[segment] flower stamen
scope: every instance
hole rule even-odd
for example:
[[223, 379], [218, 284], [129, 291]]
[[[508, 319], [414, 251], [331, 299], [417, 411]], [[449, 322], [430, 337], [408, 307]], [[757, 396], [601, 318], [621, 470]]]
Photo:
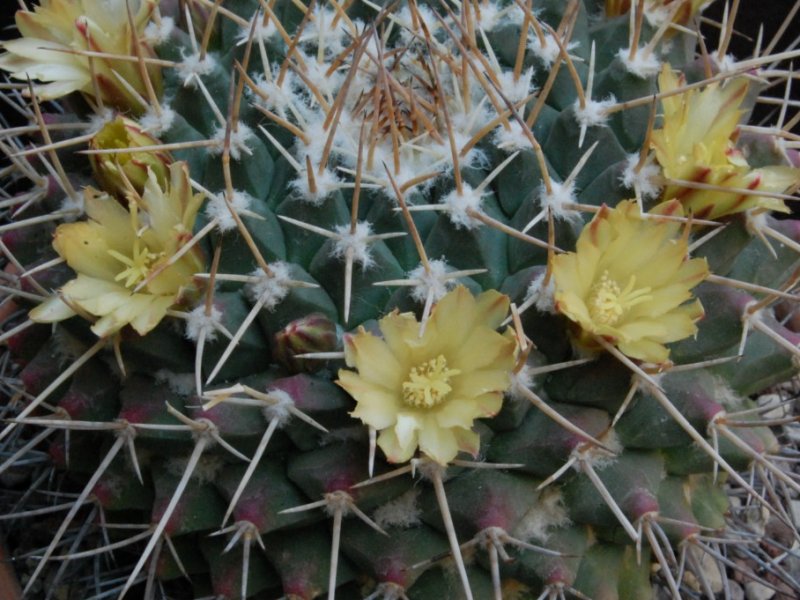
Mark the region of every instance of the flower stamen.
[[409, 373], [408, 380], [402, 384], [403, 392], [403, 398], [406, 404], [418, 408], [431, 408], [443, 402], [452, 389], [449, 383], [451, 377], [460, 374], [460, 369], [447, 369], [447, 359], [441, 354], [436, 357], [412, 368]]
[[133, 247], [132, 257], [128, 257], [114, 250], [107, 250], [108, 254], [122, 263], [127, 266], [115, 276], [114, 281], [126, 280], [124, 284], [126, 288], [132, 288], [141, 281], [145, 279], [150, 272], [153, 261], [161, 257], [163, 253], [158, 254], [150, 251], [146, 246], [142, 248], [139, 239], [135, 239]]
[[589, 312], [593, 320], [601, 324], [611, 326], [615, 325], [626, 312], [634, 306], [652, 299], [650, 287], [635, 289], [636, 283], [635, 274], [631, 276], [625, 288], [621, 289], [618, 283], [609, 276], [607, 269], [600, 279], [592, 288], [588, 304]]

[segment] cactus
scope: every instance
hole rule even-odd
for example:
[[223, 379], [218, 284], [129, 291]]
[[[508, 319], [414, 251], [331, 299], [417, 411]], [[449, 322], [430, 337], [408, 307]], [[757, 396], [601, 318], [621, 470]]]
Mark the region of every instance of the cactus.
[[710, 598], [735, 577], [796, 594], [800, 585], [770, 552], [782, 542], [758, 537], [754, 518], [795, 531], [788, 502], [800, 491], [780, 429], [794, 422], [755, 402], [766, 389], [783, 393], [798, 370], [800, 335], [789, 326], [800, 269], [800, 227], [773, 214], [789, 212], [800, 177], [787, 99], [774, 126], [744, 125], [764, 86], [790, 84], [795, 51], [773, 54], [778, 39], [745, 61], [726, 55], [739, 2], [728, 11], [716, 50], [696, 33], [703, 2], [570, 0], [438, 2], [195, 0], [190, 2], [44, 0], [16, 14], [19, 38], [2, 42], [7, 98], [29, 121], [2, 134], [9, 196], [2, 202], [4, 389], [8, 396], [0, 431], [1, 517], [26, 597], [265, 598]]

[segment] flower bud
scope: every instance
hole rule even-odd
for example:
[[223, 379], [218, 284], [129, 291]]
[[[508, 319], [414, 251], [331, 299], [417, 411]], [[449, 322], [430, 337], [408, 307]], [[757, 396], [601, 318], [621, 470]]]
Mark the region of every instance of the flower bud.
[[[169, 153], [161, 151], [142, 151], [90, 155], [90, 159], [97, 181], [104, 190], [118, 196], [124, 196], [128, 189], [125, 181], [125, 177], [137, 192], [141, 194], [148, 179], [148, 168], [153, 172], [159, 185], [163, 187], [168, 179], [169, 165], [173, 162]], [[160, 144], [159, 140], [142, 130], [138, 122], [119, 116], [107, 123], [99, 130], [89, 144], [91, 149], [125, 149], [150, 146]]]
[[274, 358], [290, 372], [313, 372], [324, 366], [325, 361], [314, 359], [297, 358], [297, 355], [314, 352], [329, 352], [335, 350], [337, 343], [336, 326], [329, 318], [320, 313], [313, 313], [307, 316], [293, 321], [274, 335]]

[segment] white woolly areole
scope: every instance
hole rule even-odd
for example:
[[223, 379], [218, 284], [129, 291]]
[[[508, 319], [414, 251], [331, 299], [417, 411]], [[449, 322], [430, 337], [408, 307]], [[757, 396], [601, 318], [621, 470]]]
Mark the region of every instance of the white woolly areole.
[[[552, 36], [548, 33], [544, 33], [544, 45], [540, 44], [538, 35], [532, 35], [528, 42], [528, 48], [543, 64], [546, 68], [552, 66], [560, 54], [560, 50], [558, 44]], [[566, 45], [567, 52], [578, 46], [577, 42], [571, 42]]]
[[746, 230], [752, 235], [759, 235], [764, 229], [768, 229], [769, 225], [767, 219], [767, 213], [754, 213], [752, 209], [746, 211]]
[[661, 63], [652, 51], [645, 56], [642, 47], [637, 51], [633, 59], [630, 58], [630, 48], [623, 48], [618, 51], [617, 56], [626, 68], [628, 72], [642, 79], [650, 77], [657, 74], [661, 68]]
[[[222, 193], [210, 196], [205, 208], [205, 213], [211, 220], [216, 219], [219, 230], [223, 231], [230, 231], [237, 228], [237, 224], [231, 213]], [[248, 210], [254, 200], [252, 196], [245, 192], [237, 190], [234, 190], [230, 203], [235, 212], [240, 215], [242, 211]]]
[[143, 37], [145, 42], [157, 47], [168, 40], [175, 26], [174, 18], [167, 16], [160, 18], [160, 24], [152, 20], [145, 28]]
[[212, 341], [217, 338], [218, 331], [215, 325], [219, 324], [222, 314], [217, 308], [212, 305], [210, 314], [206, 314], [205, 306], [201, 304], [188, 313], [185, 322], [185, 337], [193, 341], [197, 341], [204, 330], [206, 341]]
[[66, 194], [61, 201], [60, 210], [72, 214], [67, 214], [63, 216], [64, 222], [72, 222], [79, 218], [85, 214], [85, 208], [84, 195], [80, 193], [76, 193], [75, 197], [71, 197]]
[[283, 118], [287, 116], [288, 107], [294, 103], [295, 99], [295, 95], [292, 89], [292, 82], [296, 76], [290, 70], [284, 77], [280, 86], [276, 83], [277, 79], [277, 73], [274, 73], [272, 79], [268, 80], [260, 73], [255, 79], [256, 86], [262, 94], [258, 94], [254, 92], [250, 92], [254, 103], [274, 112]]
[[216, 61], [209, 52], [201, 59], [199, 53], [183, 54], [183, 60], [175, 66], [179, 76], [183, 82], [184, 87], [196, 87], [195, 76], [199, 77], [210, 73], [216, 65]]
[[421, 512], [417, 504], [419, 493], [419, 488], [412, 488], [407, 491], [396, 498], [377, 508], [373, 515], [373, 519], [379, 527], [383, 528], [394, 527], [408, 528], [417, 525], [421, 522], [420, 518]]
[[139, 119], [139, 123], [145, 131], [157, 137], [163, 133], [170, 130], [176, 117], [175, 111], [169, 107], [165, 102], [160, 108], [160, 112], [156, 112], [153, 106], [148, 105], [147, 109], [143, 115]]
[[158, 383], [166, 384], [171, 391], [182, 396], [190, 396], [196, 391], [194, 373], [176, 373], [167, 369], [160, 369], [155, 374], [155, 378]]
[[245, 291], [247, 295], [252, 302], [261, 302], [266, 309], [271, 311], [285, 298], [289, 291], [291, 281], [289, 268], [287, 264], [283, 262], [275, 262], [268, 265], [273, 274], [270, 275], [266, 274], [263, 269], [259, 268], [252, 272], [250, 276], [258, 278], [258, 281], [245, 285]]
[[321, 174], [314, 170], [313, 175], [316, 188], [315, 193], [310, 190], [307, 171], [304, 169], [299, 172], [297, 177], [288, 185], [299, 194], [300, 199], [314, 206], [319, 206], [334, 191], [339, 188], [342, 182], [339, 178], [332, 170], [325, 168]]
[[525, 302], [532, 301], [537, 310], [544, 313], [556, 314], [554, 297], [555, 291], [555, 284], [553, 276], [544, 286], [545, 273], [543, 272], [536, 277], [529, 285], [526, 294], [526, 298]]
[[527, 398], [525, 395], [523, 390], [529, 389], [533, 384], [533, 378], [530, 367], [524, 364], [520, 370], [511, 374], [511, 383], [506, 393], [513, 399], [518, 400], [523, 400], [527, 402]]
[[[615, 430], [612, 429], [599, 436], [600, 441], [610, 450], [615, 453], [611, 455], [601, 449], [591, 446], [583, 445], [576, 447], [573, 451], [573, 455], [577, 455], [581, 460], [589, 464], [598, 471], [610, 466], [616, 462], [620, 453], [622, 452], [623, 447]], [[573, 466], [573, 469], [579, 472], [582, 470], [578, 460]]]
[[483, 194], [477, 191], [467, 184], [463, 183], [460, 195], [455, 189], [446, 195], [440, 202], [447, 207], [450, 220], [457, 229], [464, 229], [471, 230], [476, 228], [481, 225], [481, 222], [470, 215], [471, 210], [482, 215], [481, 204]]
[[374, 234], [370, 222], [357, 222], [354, 233], [350, 234], [350, 224], [345, 224], [336, 226], [335, 231], [340, 237], [336, 241], [330, 254], [333, 257], [343, 259], [349, 251], [352, 252], [354, 262], [360, 264], [364, 269], [368, 268], [374, 264], [370, 251], [368, 238]]
[[274, 19], [270, 17], [266, 25], [264, 25], [264, 14], [258, 11], [249, 21], [247, 25], [242, 27], [236, 36], [237, 46], [247, 43], [254, 20], [256, 21], [254, 32], [254, 39], [266, 40], [276, 35], [278, 32]]
[[421, 280], [421, 283], [412, 287], [411, 294], [412, 298], [419, 302], [425, 302], [430, 293], [435, 303], [447, 294], [450, 289], [454, 287], [456, 283], [455, 279], [444, 280], [443, 277], [449, 270], [447, 264], [444, 260], [429, 260], [430, 273], [426, 271], [423, 264], [408, 273], [409, 279]]
[[581, 217], [579, 212], [566, 206], [577, 202], [575, 194], [574, 183], [570, 182], [566, 184], [551, 180], [551, 191], [549, 192], [543, 183], [540, 187], [539, 202], [543, 209], [551, 209], [554, 218], [569, 221], [579, 221]]
[[643, 199], [648, 199], [655, 198], [659, 193], [661, 188], [657, 181], [661, 171], [659, 166], [655, 164], [645, 164], [642, 168], [637, 171], [636, 170], [640, 158], [638, 154], [630, 154], [627, 159], [625, 167], [620, 177], [620, 182], [627, 188], [632, 190], [638, 189]]
[[712, 53], [711, 57], [713, 61], [718, 68], [721, 73], [727, 73], [732, 72], [737, 69], [738, 65], [736, 59], [733, 55], [727, 54], [720, 59], [717, 53]]
[[533, 89], [533, 84], [532, 79], [534, 72], [534, 68], [530, 67], [521, 73], [519, 79], [515, 80], [513, 71], [504, 71], [496, 74], [500, 84], [500, 87], [509, 100], [515, 104], [525, 99], [530, 94]]
[[523, 517], [513, 531], [514, 536], [525, 541], [535, 540], [544, 543], [550, 535], [550, 530], [568, 525], [570, 522], [560, 489], [552, 486], [543, 490], [537, 500]]
[[511, 129], [507, 129], [503, 126], [498, 126], [493, 135], [493, 141], [496, 146], [509, 153], [516, 151], [523, 150], [531, 148], [530, 138], [523, 133], [523, 129], [517, 121], [513, 120], [509, 123]]
[[101, 130], [104, 126], [112, 121], [116, 118], [115, 112], [109, 108], [103, 108], [98, 112], [91, 115], [87, 122], [84, 130], [85, 134], [94, 134]]
[[580, 107], [580, 101], [576, 100], [573, 108], [578, 123], [583, 127], [605, 126], [608, 120], [609, 116], [606, 109], [616, 104], [616, 98], [612, 95], [601, 101], [594, 100], [590, 98], [586, 98], [584, 107]]
[[[239, 122], [236, 130], [231, 130], [230, 139], [230, 156], [235, 160], [240, 160], [243, 153], [251, 156], [252, 152], [247, 143], [254, 135], [252, 129], [244, 123]], [[227, 130], [227, 126], [218, 126], [211, 139], [216, 143], [208, 148], [208, 152], [215, 155], [223, 153]]]
[[268, 389], [267, 393], [275, 402], [274, 404], [264, 407], [262, 413], [268, 421], [277, 420], [279, 428], [284, 426], [290, 420], [292, 416], [290, 408], [294, 407], [294, 402], [291, 396], [286, 391], [275, 389]]

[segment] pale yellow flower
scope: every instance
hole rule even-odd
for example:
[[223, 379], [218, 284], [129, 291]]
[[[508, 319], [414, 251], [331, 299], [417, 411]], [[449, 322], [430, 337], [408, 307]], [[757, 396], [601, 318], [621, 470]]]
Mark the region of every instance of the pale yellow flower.
[[[154, 51], [141, 39], [157, 0], [41, 0], [33, 11], [23, 10], [17, 11], [15, 18], [21, 38], [2, 42], [0, 46], [7, 52], [0, 55], [0, 68], [10, 72], [13, 78], [34, 81], [36, 94], [43, 99], [55, 99], [77, 91], [94, 97], [97, 89], [103, 102], [119, 109], [140, 113], [145, 109], [120, 82], [121, 78], [141, 95], [146, 97], [146, 87], [136, 61], [80, 55], [81, 50], [115, 55], [136, 56], [135, 49], [137, 44], [144, 57], [154, 57]], [[151, 64], [147, 67], [155, 92], [160, 94], [161, 84], [160, 70]], [[133, 16], [134, 28], [130, 27], [126, 5], [129, 1]], [[92, 81], [93, 71], [96, 81]]]
[[[644, 10], [646, 14], [654, 14], [668, 15], [675, 5], [676, 2], [681, 4], [672, 20], [676, 23], [681, 24], [685, 24], [706, 5], [712, 0], [645, 0]], [[627, 13], [631, 8], [632, 0], [605, 0], [605, 11], [607, 16], [612, 17], [621, 15]]]
[[668, 360], [669, 350], [663, 345], [694, 335], [696, 331], [695, 321], [705, 314], [698, 300], [692, 301], [691, 289], [709, 275], [706, 259], [687, 259], [687, 235], [680, 235], [681, 224], [672, 220], [660, 219], [657, 215], [682, 215], [680, 203], [675, 200], [655, 207], [648, 218], [642, 218], [636, 201], [623, 201], [614, 209], [604, 206], [580, 234], [575, 251], [555, 256], [551, 267], [555, 285], [555, 308], [577, 324], [576, 342], [589, 348], [598, 348], [597, 337], [603, 338], [629, 357], [653, 363], [662, 363]]
[[[694, 189], [675, 184], [667, 185], [661, 197], [666, 200], [676, 198], [681, 201], [686, 212], [703, 219], [713, 219], [755, 208], [784, 212], [790, 212], [783, 200], [754, 194], [742, 194], [740, 190], [756, 190], [771, 193], [781, 193], [800, 180], [800, 170], [786, 166], [751, 168], [734, 143], [739, 121], [743, 113], [741, 106], [748, 92], [748, 82], [741, 77], [729, 81], [724, 85], [711, 83], [702, 90], [693, 89], [684, 93], [662, 98], [663, 126], [652, 133], [652, 146], [665, 177], [672, 180], [689, 181], [727, 188], [723, 190], [708, 190]], [[659, 86], [662, 93], [679, 89], [686, 82], [665, 65], [659, 78]]]
[[[186, 163], [172, 163], [169, 169], [170, 184], [166, 190], [161, 189], [152, 170], [140, 200], [133, 200], [127, 209], [112, 197], [88, 188], [85, 195], [86, 212], [90, 220], [59, 225], [52, 244], [58, 253], [77, 274], [76, 278], [64, 285], [57, 294], [31, 311], [30, 318], [37, 322], [55, 322], [80, 314], [98, 318], [91, 330], [100, 337], [110, 336], [129, 324], [141, 335], [145, 335], [161, 321], [168, 309], [195, 291], [193, 276], [204, 269], [203, 254], [196, 245], [169, 267], [163, 267], [192, 236], [192, 228], [203, 197], [192, 193]], [[140, 291], [132, 291], [150, 276], [162, 268]]]
[[410, 459], [418, 448], [426, 456], [443, 465], [451, 461], [461, 449], [475, 456], [479, 448], [479, 436], [472, 428], [474, 419], [493, 416], [500, 410], [504, 391], [510, 383], [516, 346], [514, 339], [495, 331], [508, 314], [509, 299], [495, 291], [486, 291], [476, 298], [464, 287], [458, 287], [441, 299], [434, 308], [421, 337], [419, 323], [412, 313], [393, 312], [379, 321], [382, 338], [360, 329], [358, 333], [346, 337], [345, 352], [347, 364], [359, 372], [341, 369], [337, 383], [356, 399], [357, 405], [352, 415], [379, 431], [378, 443], [390, 462], [404, 462]]

